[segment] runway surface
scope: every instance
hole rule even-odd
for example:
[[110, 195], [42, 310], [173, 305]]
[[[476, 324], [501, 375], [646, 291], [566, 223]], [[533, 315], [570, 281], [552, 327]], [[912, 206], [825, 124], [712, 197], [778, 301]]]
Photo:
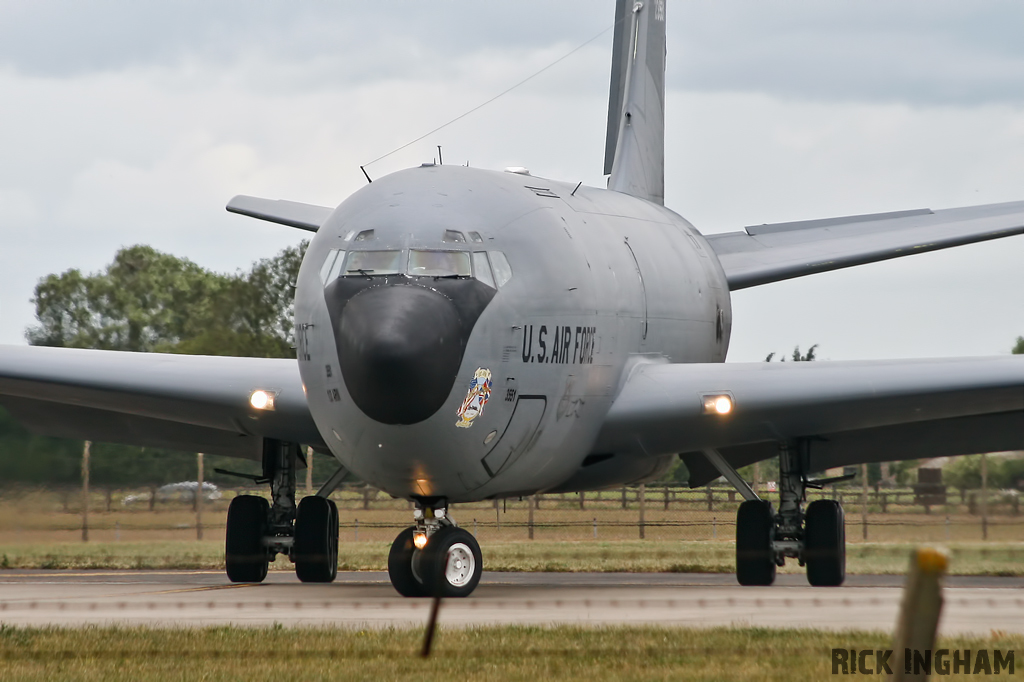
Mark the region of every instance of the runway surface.
[[[850, 576], [841, 588], [810, 588], [803, 575], [780, 575], [775, 586], [767, 588], [739, 587], [730, 574], [487, 573], [471, 598], [443, 602], [439, 622], [447, 627], [495, 624], [652, 624], [698, 626], [731, 625], [879, 629], [892, 630], [901, 596], [902, 576]], [[0, 624], [21, 625], [143, 624], [160, 626], [235, 625], [267, 625], [420, 626], [427, 618], [430, 601], [399, 598], [382, 572], [342, 572], [334, 584], [300, 584], [292, 573], [273, 572], [263, 584], [231, 584], [221, 571], [46, 571], [0, 570]], [[949, 577], [941, 628], [944, 633], [988, 634], [993, 630], [1024, 633], [1024, 577]]]

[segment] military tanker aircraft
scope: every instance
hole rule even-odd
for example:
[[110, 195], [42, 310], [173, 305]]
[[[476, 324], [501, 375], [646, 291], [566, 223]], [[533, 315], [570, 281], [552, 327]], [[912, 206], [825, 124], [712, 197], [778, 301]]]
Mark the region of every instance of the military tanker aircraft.
[[[810, 474], [849, 464], [1024, 448], [1024, 357], [726, 365], [732, 322], [732, 290], [1024, 232], [1024, 202], [939, 210], [923, 209], [758, 226], [706, 236], [664, 205], [665, 0], [617, 0], [605, 161], [606, 189], [531, 176], [524, 168], [498, 171], [430, 163], [376, 179], [334, 208], [240, 196], [230, 200], [227, 210], [314, 232], [298, 276], [295, 295], [296, 360], [182, 356], [31, 347], [0, 347], [0, 404], [41, 434], [231, 455], [261, 461], [271, 497], [241, 496], [232, 501], [227, 517], [226, 568], [231, 581], [260, 582], [276, 554], [289, 555], [302, 582], [330, 582], [337, 572], [338, 510], [327, 496], [349, 474], [414, 505], [410, 526], [396, 537], [387, 561], [392, 584], [402, 596], [468, 596], [479, 582], [483, 565], [480, 544], [449, 515], [449, 504], [562, 491], [586, 491], [650, 480], [681, 456], [695, 488], [723, 475], [742, 493], [736, 533], [736, 576], [743, 585], [768, 585], [788, 557], [805, 565], [811, 585], [838, 586], [845, 578], [844, 515], [840, 503], [823, 499], [804, 506], [806, 489], [829, 483]], [[304, 465], [301, 444], [336, 457], [339, 469], [316, 495], [295, 502], [296, 470]], [[775, 456], [780, 466], [778, 506], [757, 496], [735, 469]]]

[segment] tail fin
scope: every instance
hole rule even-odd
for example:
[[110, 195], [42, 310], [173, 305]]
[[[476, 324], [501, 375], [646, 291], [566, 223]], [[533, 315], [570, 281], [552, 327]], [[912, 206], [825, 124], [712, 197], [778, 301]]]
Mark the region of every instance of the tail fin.
[[666, 0], [617, 0], [616, 19], [611, 77], [604, 172], [609, 175], [608, 188], [660, 204], [664, 204], [664, 108], [666, 51], [665, 8]]

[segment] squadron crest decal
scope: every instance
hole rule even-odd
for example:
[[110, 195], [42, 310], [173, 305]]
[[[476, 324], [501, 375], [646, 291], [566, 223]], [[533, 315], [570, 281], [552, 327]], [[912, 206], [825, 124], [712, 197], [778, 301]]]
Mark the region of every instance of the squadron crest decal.
[[484, 407], [490, 398], [492, 385], [492, 375], [490, 369], [478, 368], [470, 384], [467, 395], [457, 413], [460, 419], [455, 426], [462, 428], [468, 428], [472, 426], [474, 420], [481, 415]]

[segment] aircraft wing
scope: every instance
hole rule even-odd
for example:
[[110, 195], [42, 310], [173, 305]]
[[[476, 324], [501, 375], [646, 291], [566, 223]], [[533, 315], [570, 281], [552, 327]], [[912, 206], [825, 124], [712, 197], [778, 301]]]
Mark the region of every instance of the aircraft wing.
[[[0, 346], [0, 403], [31, 430], [42, 435], [113, 442], [260, 459], [264, 437], [318, 446], [325, 446], [309, 412], [296, 360], [176, 355], [38, 347]], [[276, 392], [273, 412], [252, 409], [248, 399], [256, 388]]]
[[[775, 456], [779, 442], [810, 438], [810, 472], [849, 464], [1024, 449], [1024, 356], [1007, 357], [892, 361], [695, 364], [643, 364], [634, 368], [609, 411], [594, 452], [647, 456], [681, 453], [690, 471], [690, 486], [704, 485], [720, 475], [701, 452], [716, 448], [735, 468]], [[734, 406], [728, 416], [704, 411], [704, 397], [730, 395]]]
[[962, 208], [935, 210], [927, 209], [745, 227], [744, 231], [707, 235], [707, 239], [725, 269], [730, 291], [827, 271], [1024, 233], [1024, 201]]
[[308, 204], [283, 200], [273, 200], [243, 195], [238, 195], [231, 199], [226, 207], [227, 211], [259, 219], [309, 231], [316, 232], [335, 209]]

